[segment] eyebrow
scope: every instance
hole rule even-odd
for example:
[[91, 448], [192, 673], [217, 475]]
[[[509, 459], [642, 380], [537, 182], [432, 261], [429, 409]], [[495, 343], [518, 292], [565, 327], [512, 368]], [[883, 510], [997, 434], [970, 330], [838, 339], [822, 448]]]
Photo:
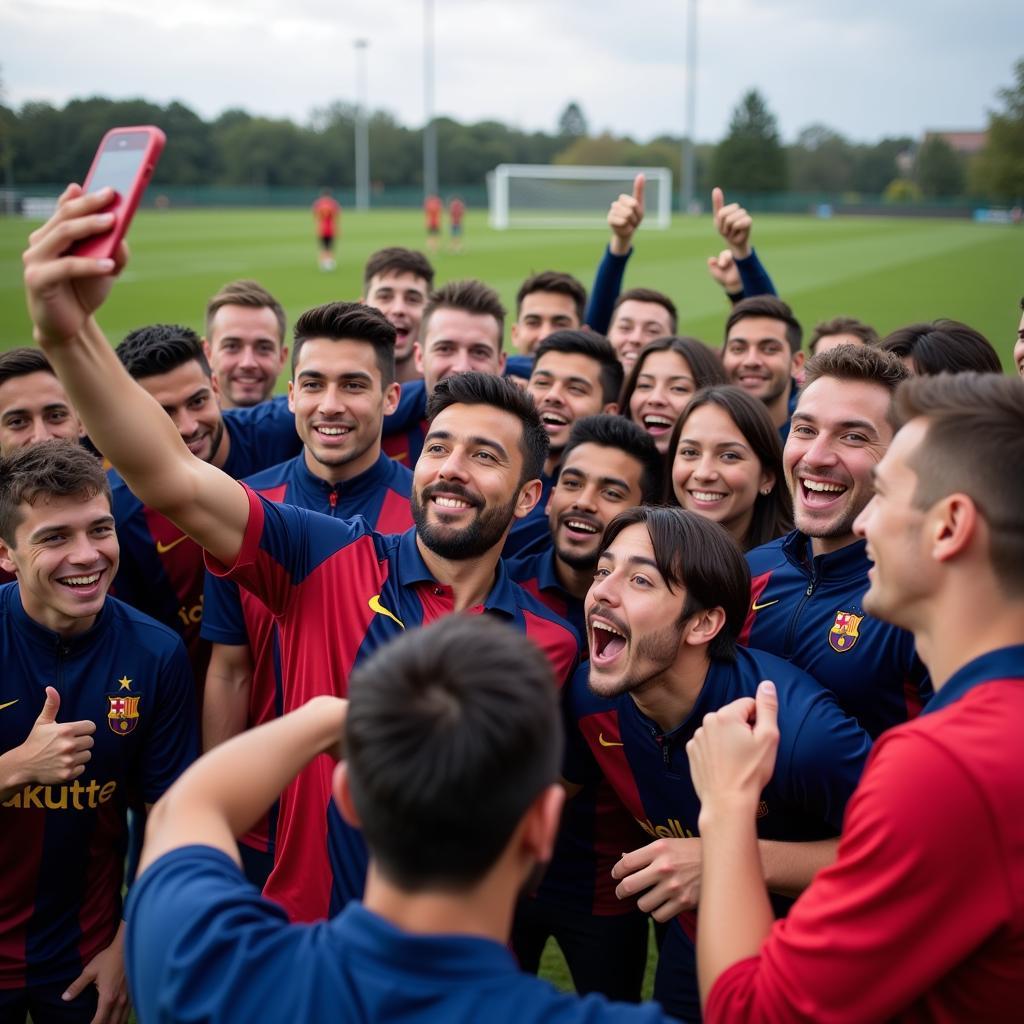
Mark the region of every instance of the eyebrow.
[[[58, 410], [66, 410], [70, 411], [70, 403], [58, 402], [45, 404], [42, 408], [43, 412]], [[1, 416], [6, 417], [15, 414], [26, 415], [33, 411], [27, 407], [14, 407], [2, 411]]]
[[[570, 375], [563, 378], [567, 383], [575, 383], [584, 385], [590, 387], [594, 387], [594, 382], [584, 377], [577, 375]], [[538, 369], [534, 371], [534, 377], [542, 377], [550, 379], [557, 379], [555, 374], [548, 370], [542, 369]]]
[[[683, 380], [694, 381], [695, 379], [692, 375], [683, 373], [675, 373], [666, 378], [669, 381]], [[642, 371], [638, 376], [638, 380], [645, 377], [654, 378], [656, 375], [650, 371]]]
[[[473, 446], [484, 446], [492, 449], [507, 461], [509, 457], [507, 452], [503, 445], [493, 439], [478, 435], [466, 437], [466, 443]], [[424, 439], [424, 445], [434, 439], [452, 441], [457, 439], [451, 432], [438, 430], [429, 432]]]
[[[187, 404], [200, 397], [207, 397], [212, 394], [211, 388], [207, 385], [198, 389], [193, 393], [185, 398], [182, 404]], [[170, 415], [179, 407], [176, 405], [162, 405], [162, 408]]]
[[[644, 556], [633, 555], [628, 557], [624, 563], [628, 565], [640, 565], [652, 569], [661, 577], [660, 570], [655, 560]], [[607, 560], [615, 562], [615, 558], [610, 549], [607, 549], [598, 557], [602, 560]]]
[[[600, 484], [605, 485], [614, 485], [628, 491], [629, 487], [628, 483], [623, 479], [610, 476], [599, 476], [597, 479]], [[582, 472], [581, 470], [573, 468], [569, 468], [562, 471], [560, 475], [560, 479], [569, 476], [582, 479], [589, 479], [589, 475]]]
[[[860, 419], [850, 419], [841, 421], [833, 425], [837, 429], [843, 430], [856, 429], [865, 430], [877, 435], [878, 431], [876, 426], [872, 422]], [[797, 411], [793, 413], [792, 420], [799, 420], [814, 424], [818, 422], [814, 417], [806, 413]]]
[[[359, 380], [372, 381], [372, 377], [368, 372], [362, 371], [349, 371], [338, 374], [337, 379], [342, 380]], [[310, 378], [318, 380], [328, 380], [327, 375], [321, 371], [313, 369], [308, 369], [301, 371], [298, 375], [299, 379], [306, 378]]]
[[[46, 524], [35, 531], [29, 538], [29, 543], [34, 543], [47, 534], [58, 531], [66, 531], [74, 528], [69, 524]], [[112, 515], [108, 515], [99, 518], [93, 521], [89, 524], [88, 529], [93, 529], [99, 526], [113, 526], [115, 521]]]
[[[724, 441], [714, 445], [715, 450], [719, 450], [731, 448], [741, 448], [748, 451], [751, 450], [749, 446], [743, 442], [739, 441]], [[697, 446], [701, 446], [701, 442], [697, 439], [685, 437], [679, 437], [677, 444], [687, 443]]]

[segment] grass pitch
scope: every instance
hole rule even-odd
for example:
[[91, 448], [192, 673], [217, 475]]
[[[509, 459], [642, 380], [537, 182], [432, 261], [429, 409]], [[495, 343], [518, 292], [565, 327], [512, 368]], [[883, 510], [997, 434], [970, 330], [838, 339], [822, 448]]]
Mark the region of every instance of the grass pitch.
[[[912, 321], [952, 316], [980, 329], [996, 346], [1008, 370], [1024, 291], [1024, 229], [951, 220], [762, 216], [755, 219], [754, 241], [781, 295], [792, 305], [807, 334], [816, 322], [839, 314], [855, 315], [874, 324], [882, 334]], [[360, 297], [362, 264], [372, 251], [387, 244], [425, 248], [420, 212], [388, 210], [344, 213], [335, 272], [318, 271], [312, 217], [304, 210], [149, 210], [138, 215], [130, 233], [132, 260], [99, 318], [113, 343], [137, 326], [155, 322], [181, 322], [201, 332], [205, 300], [228, 280], [249, 276], [260, 281], [283, 302], [291, 324], [301, 311], [325, 301]], [[529, 273], [554, 268], [576, 274], [589, 289], [606, 240], [604, 231], [572, 229], [492, 231], [480, 211], [467, 216], [464, 252], [431, 254], [439, 281], [478, 276], [498, 289], [512, 316], [517, 287]], [[669, 293], [680, 309], [680, 330], [718, 346], [728, 304], [706, 270], [705, 259], [723, 247], [708, 217], [676, 219], [667, 232], [641, 228], [623, 287], [647, 286]], [[20, 255], [36, 222], [0, 217], [0, 350], [32, 341], [22, 293]]]

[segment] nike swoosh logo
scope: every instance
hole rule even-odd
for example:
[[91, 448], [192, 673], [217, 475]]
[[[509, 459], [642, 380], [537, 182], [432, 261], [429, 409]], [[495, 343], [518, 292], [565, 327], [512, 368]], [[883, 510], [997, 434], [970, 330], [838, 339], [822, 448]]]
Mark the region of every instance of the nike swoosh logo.
[[158, 554], [165, 554], [187, 539], [188, 539], [188, 535], [183, 534], [167, 545], [159, 541], [156, 542], [156, 549]]
[[18, 702], [18, 698], [4, 703], [0, 705], [0, 711]]
[[603, 747], [621, 747], [625, 745], [621, 742], [608, 741], [604, 738], [603, 733], [599, 733], [599, 744]]
[[779, 603], [780, 598], [770, 601], [759, 604], [755, 601], [751, 606], [751, 610], [756, 612], [772, 606]]
[[380, 599], [380, 594], [376, 594], [371, 597], [368, 602], [368, 606], [374, 613], [379, 614], [391, 619], [395, 622], [403, 629], [405, 629], [404, 623], [388, 609], [381, 604]]

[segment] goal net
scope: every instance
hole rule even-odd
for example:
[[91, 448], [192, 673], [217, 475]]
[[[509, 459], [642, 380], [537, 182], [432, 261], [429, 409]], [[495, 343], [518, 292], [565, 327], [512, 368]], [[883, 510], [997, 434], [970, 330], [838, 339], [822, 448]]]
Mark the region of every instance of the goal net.
[[631, 194], [635, 175], [641, 172], [645, 174], [645, 224], [662, 229], [670, 227], [672, 190], [672, 175], [668, 168], [501, 164], [487, 175], [491, 227], [501, 230], [511, 228], [605, 227], [609, 205], [622, 193]]

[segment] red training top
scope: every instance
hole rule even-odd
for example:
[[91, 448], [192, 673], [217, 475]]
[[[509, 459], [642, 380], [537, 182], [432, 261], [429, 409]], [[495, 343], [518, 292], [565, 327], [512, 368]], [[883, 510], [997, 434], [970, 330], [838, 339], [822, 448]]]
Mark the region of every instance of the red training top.
[[317, 224], [318, 236], [323, 237], [333, 237], [335, 233], [336, 222], [340, 216], [341, 208], [335, 199], [329, 196], [321, 196], [313, 203], [313, 211]]

